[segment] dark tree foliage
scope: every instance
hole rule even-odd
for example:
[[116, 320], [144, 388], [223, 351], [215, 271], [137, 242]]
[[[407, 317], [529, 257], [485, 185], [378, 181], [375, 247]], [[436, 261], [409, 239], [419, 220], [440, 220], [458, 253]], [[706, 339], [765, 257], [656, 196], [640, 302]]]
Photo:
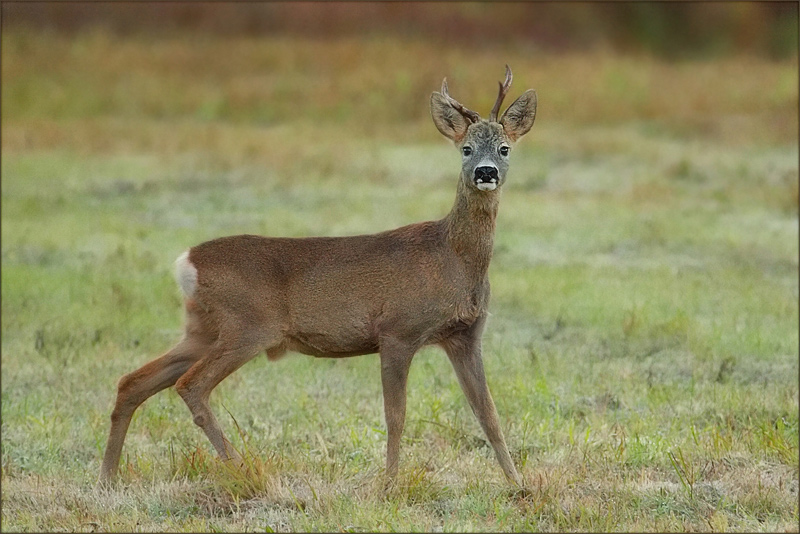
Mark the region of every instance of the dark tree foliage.
[[719, 2], [493, 3], [416, 3], [374, 2], [220, 3], [30, 2], [4, 2], [2, 6], [3, 28], [23, 26], [69, 32], [100, 26], [117, 33], [154, 33], [178, 31], [243, 36], [289, 33], [317, 38], [371, 34], [398, 34], [411, 38], [435, 40], [467, 47], [481, 47], [511, 41], [527, 46], [552, 50], [577, 50], [601, 46], [619, 51], [644, 52], [670, 58], [714, 57], [731, 53], [746, 53], [778, 58], [796, 56], [798, 47], [798, 2]]

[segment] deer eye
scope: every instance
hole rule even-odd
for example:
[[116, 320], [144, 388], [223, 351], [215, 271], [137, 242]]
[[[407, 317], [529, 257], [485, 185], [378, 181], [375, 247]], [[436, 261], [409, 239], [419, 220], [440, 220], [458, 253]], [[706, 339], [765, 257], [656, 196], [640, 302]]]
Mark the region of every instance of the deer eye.
[[468, 146], [464, 146], [462, 149], [462, 154], [465, 156], [470, 156], [472, 153], [472, 148]]
[[499, 148], [499, 152], [501, 156], [508, 156], [509, 152], [509, 147], [504, 145]]

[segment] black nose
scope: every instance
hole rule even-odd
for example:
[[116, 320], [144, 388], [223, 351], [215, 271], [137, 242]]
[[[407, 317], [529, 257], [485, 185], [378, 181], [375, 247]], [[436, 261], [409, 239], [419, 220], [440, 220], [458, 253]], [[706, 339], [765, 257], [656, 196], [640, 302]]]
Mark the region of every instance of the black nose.
[[475, 168], [475, 179], [476, 183], [489, 182], [496, 182], [498, 179], [498, 173], [497, 168], [490, 166], [483, 166]]

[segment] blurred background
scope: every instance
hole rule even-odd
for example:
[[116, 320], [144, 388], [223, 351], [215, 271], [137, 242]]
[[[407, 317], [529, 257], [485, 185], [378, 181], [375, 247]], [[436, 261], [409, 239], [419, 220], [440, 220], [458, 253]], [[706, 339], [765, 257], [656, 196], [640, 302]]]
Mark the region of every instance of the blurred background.
[[70, 32], [102, 27], [115, 33], [159, 33], [188, 29], [210, 35], [239, 36], [258, 36], [266, 34], [289, 34], [320, 39], [356, 35], [383, 35], [470, 47], [496, 46], [513, 43], [550, 51], [578, 50], [600, 46], [620, 52], [650, 52], [660, 56], [704, 58], [744, 52], [776, 58], [792, 57], [797, 53], [797, 6], [791, 2], [610, 2], [565, 4], [560, 2], [512, 3], [428, 3], [312, 2], [231, 4], [207, 2], [197, 4], [177, 3], [150, 3], [74, 2], [26, 3], [16, 2], [3, 6], [7, 24]]
[[[543, 97], [541, 111], [548, 120], [615, 120], [663, 118], [669, 122], [705, 120], [710, 113], [745, 114], [753, 112], [764, 99], [779, 107], [796, 94], [793, 78], [772, 79], [760, 66], [765, 62], [796, 62], [798, 47], [798, 6], [790, 2], [456, 3], [213, 3], [17, 2], [3, 4], [4, 117], [130, 113], [160, 116], [193, 113], [206, 118], [265, 122], [312, 116], [318, 119], [404, 121], [427, 119], [427, 97], [445, 75], [451, 77], [454, 94], [485, 113], [493, 101], [494, 83], [508, 61], [517, 76], [516, 89], [535, 86]], [[796, 129], [775, 116], [781, 131]], [[673, 62], [691, 66], [667, 72]], [[697, 62], [718, 64], [718, 68], [697, 67]], [[166, 86], [154, 80], [164, 75]]]

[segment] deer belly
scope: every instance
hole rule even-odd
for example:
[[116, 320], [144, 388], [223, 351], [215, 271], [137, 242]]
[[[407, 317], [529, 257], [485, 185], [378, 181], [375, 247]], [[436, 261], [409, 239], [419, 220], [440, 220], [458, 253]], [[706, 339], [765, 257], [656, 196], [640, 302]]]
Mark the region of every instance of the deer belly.
[[370, 332], [368, 326], [349, 325], [351, 326], [338, 325], [324, 329], [316, 328], [300, 328], [287, 336], [287, 348], [301, 353], [321, 357], [346, 357], [374, 353], [378, 351], [377, 339]]
[[360, 341], [341, 339], [323, 334], [313, 333], [301, 333], [294, 336], [289, 336], [287, 343], [287, 349], [313, 356], [333, 358], [355, 356], [378, 352], [378, 348], [377, 343], [365, 340]]
[[[378, 352], [378, 339], [375, 331], [371, 301], [358, 293], [359, 287], [350, 283], [350, 292], [338, 291], [330, 295], [327, 284], [321, 288], [319, 284], [308, 284], [304, 287], [305, 291], [291, 295], [288, 328], [286, 332], [287, 348], [302, 353], [320, 357], [338, 357], [368, 354]], [[333, 287], [349, 287], [344, 284], [333, 281], [329, 285]]]

